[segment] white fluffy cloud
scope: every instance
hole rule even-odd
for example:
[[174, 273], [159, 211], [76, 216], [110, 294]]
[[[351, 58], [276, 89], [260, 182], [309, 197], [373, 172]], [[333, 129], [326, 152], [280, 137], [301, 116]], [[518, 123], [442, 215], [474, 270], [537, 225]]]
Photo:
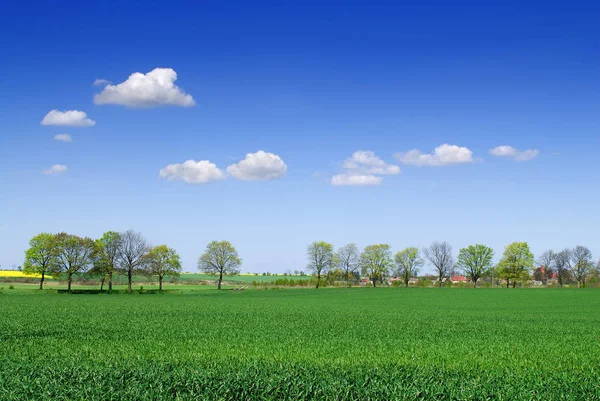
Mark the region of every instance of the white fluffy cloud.
[[383, 180], [382, 175], [395, 175], [400, 173], [400, 167], [387, 163], [378, 157], [371, 151], [364, 151], [360, 150], [353, 153], [351, 157], [342, 162], [342, 173], [335, 175], [331, 178], [331, 184], [335, 186], [362, 186], [377, 185], [381, 184]]
[[104, 86], [112, 83], [111, 81], [104, 79], [95, 79], [95, 81], [93, 83], [94, 86]]
[[248, 153], [245, 158], [236, 164], [231, 165], [225, 170], [233, 177], [241, 180], [256, 181], [264, 181], [279, 178], [286, 174], [287, 166], [278, 155], [260, 150], [255, 153]]
[[65, 133], [63, 134], [57, 134], [54, 136], [54, 140], [62, 142], [68, 143], [72, 142], [72, 139], [70, 135]]
[[173, 83], [177, 80], [177, 74], [172, 68], [157, 68], [145, 74], [138, 72], [131, 74], [127, 80], [121, 83], [115, 85], [107, 84], [101, 93], [95, 95], [94, 100], [95, 104], [117, 104], [132, 107], [155, 107], [165, 105], [171, 105], [187, 107], [194, 106], [195, 102], [191, 95], [187, 94], [180, 88]]
[[344, 161], [342, 167], [347, 170], [350, 170], [357, 174], [374, 175], [372, 174], [381, 175], [395, 175], [400, 173], [400, 168], [395, 165], [388, 164], [378, 157], [371, 151], [355, 151], [352, 156]]
[[520, 151], [512, 146], [504, 145], [493, 148], [489, 151], [493, 156], [502, 157], [509, 157], [515, 160], [520, 161], [527, 161], [531, 160], [535, 158], [539, 155], [539, 151], [535, 149], [529, 149], [524, 151]]
[[372, 186], [381, 184], [384, 178], [373, 175], [365, 175], [340, 174], [334, 175], [331, 179], [331, 184], [335, 186]]
[[91, 126], [95, 125], [95, 121], [88, 118], [86, 113], [82, 111], [76, 110], [72, 110], [60, 111], [55, 109], [48, 112], [41, 122], [41, 125], [66, 126]]
[[42, 171], [42, 173], [47, 175], [54, 174], [63, 173], [67, 171], [67, 166], [59, 164], [55, 164], [48, 169]]
[[214, 164], [207, 160], [201, 160], [197, 162], [193, 160], [188, 160], [183, 163], [171, 164], [160, 170], [160, 177], [170, 180], [181, 180], [191, 184], [202, 184], [214, 181], [225, 179], [226, 177], [225, 173]]
[[434, 149], [433, 153], [429, 154], [423, 154], [420, 150], [416, 149], [411, 150], [405, 153], [397, 153], [395, 156], [399, 162], [407, 165], [420, 166], [444, 166], [453, 164], [468, 163], [472, 163], [476, 160], [473, 159], [473, 152], [466, 147], [461, 147], [456, 145], [442, 144]]

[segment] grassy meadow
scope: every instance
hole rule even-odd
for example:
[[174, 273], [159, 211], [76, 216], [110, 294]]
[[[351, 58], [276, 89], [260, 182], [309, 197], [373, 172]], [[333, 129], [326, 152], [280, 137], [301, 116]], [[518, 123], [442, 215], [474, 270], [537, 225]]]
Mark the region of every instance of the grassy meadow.
[[61, 400], [154, 400], [158, 399], [255, 400], [353, 399], [360, 400], [581, 400], [600, 399], [600, 292], [595, 290], [358, 288], [219, 291], [207, 286], [179, 286], [177, 292], [164, 294], [69, 295], [46, 291], [34, 291], [22, 284], [11, 290], [3, 289], [0, 293], [0, 400], [54, 399]]

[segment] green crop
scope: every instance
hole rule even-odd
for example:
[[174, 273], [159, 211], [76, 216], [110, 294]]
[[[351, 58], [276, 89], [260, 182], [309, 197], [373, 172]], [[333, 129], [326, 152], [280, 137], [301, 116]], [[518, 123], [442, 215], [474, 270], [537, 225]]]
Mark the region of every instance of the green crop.
[[585, 400], [600, 399], [600, 292], [593, 290], [557, 290], [352, 288], [348, 289], [292, 289], [276, 291], [201, 291], [196, 293], [88, 295], [12, 292], [0, 292], [0, 399], [109, 400], [205, 399], [210, 400], [346, 400]]

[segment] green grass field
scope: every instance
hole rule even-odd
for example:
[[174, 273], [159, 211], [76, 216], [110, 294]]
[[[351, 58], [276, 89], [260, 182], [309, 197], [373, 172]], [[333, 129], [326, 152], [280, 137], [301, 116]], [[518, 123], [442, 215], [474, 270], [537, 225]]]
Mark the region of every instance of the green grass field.
[[585, 400], [600, 399], [600, 290], [416, 289], [383, 288], [258, 290], [237, 292], [216, 290], [205, 286], [202, 290], [152, 295], [73, 295], [38, 292], [20, 287], [0, 292], [0, 400], [52, 399], [65, 400], [113, 399], [144, 400], [168, 399], [245, 400], [315, 399], [398, 400]]

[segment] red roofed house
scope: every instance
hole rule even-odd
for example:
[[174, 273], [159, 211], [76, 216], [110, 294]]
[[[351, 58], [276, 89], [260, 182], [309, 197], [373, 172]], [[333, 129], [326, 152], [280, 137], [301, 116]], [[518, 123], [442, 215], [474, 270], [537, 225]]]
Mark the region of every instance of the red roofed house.
[[450, 281], [454, 284], [461, 283], [465, 283], [469, 281], [465, 276], [452, 276], [450, 279]]

